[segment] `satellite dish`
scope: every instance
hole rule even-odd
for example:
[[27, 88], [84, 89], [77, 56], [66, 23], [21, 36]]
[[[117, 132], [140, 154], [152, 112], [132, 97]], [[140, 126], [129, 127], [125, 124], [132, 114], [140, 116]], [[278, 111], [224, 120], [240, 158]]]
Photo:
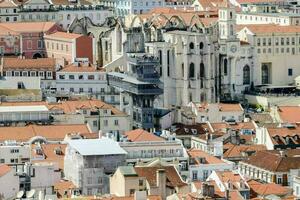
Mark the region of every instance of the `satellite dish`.
[[35, 190], [33, 189], [31, 190], [27, 193], [27, 198], [33, 198], [34, 194], [35, 194]]
[[24, 191], [19, 191], [16, 196], [18, 198], [16, 199], [21, 199], [23, 197], [24, 193]]

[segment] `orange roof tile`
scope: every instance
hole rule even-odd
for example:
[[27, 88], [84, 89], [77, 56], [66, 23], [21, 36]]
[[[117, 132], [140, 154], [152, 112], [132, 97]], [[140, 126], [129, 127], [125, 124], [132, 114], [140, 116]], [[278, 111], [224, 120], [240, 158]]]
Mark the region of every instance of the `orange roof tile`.
[[134, 168], [139, 177], [145, 177], [148, 182], [150, 186], [156, 186], [157, 184], [157, 177], [156, 179], [157, 174], [157, 170], [162, 169], [164, 169], [166, 173], [167, 181], [167, 183], [166, 184], [171, 187], [180, 187], [188, 185], [181, 179], [181, 177], [174, 166], [169, 166], [151, 167], [141, 167], [139, 166]]
[[6, 174], [11, 171], [12, 168], [10, 166], [3, 164], [1, 164], [0, 167], [0, 177], [4, 176]]
[[[59, 168], [59, 169], [63, 170], [64, 168], [64, 160], [66, 144], [42, 144], [41, 147], [44, 158], [43, 160], [35, 160], [32, 162], [36, 163], [45, 162], [57, 163]], [[32, 157], [38, 156], [34, 150], [34, 149], [36, 146], [37, 145], [32, 145]], [[61, 150], [61, 154], [56, 154], [55, 150], [57, 149], [59, 149]]]
[[165, 141], [165, 139], [148, 132], [142, 129], [134, 129], [136, 130], [132, 130], [124, 133], [126, 134], [123, 135], [127, 136], [128, 140], [132, 142], [149, 141]]
[[92, 65], [86, 66], [81, 66], [83, 65], [76, 66], [75, 64], [72, 64], [68, 65], [59, 70], [59, 72], [103, 72], [106, 70], [102, 68], [97, 68], [97, 67]]
[[73, 125], [31, 125], [20, 127], [0, 127], [0, 141], [11, 140], [15, 140], [21, 142], [26, 142], [30, 139], [36, 136], [40, 136], [45, 138], [48, 140], [58, 140], [60, 141], [64, 139], [67, 134], [76, 133], [90, 133], [90, 131], [87, 126], [88, 125], [82, 124], [77, 124]]
[[7, 29], [7, 30], [19, 33], [27, 32], [31, 33], [36, 32], [45, 32], [49, 31], [52, 27], [56, 26], [56, 23], [54, 22], [12, 22], [10, 23], [0, 23], [0, 28]]
[[66, 190], [67, 192], [67, 197], [71, 197], [71, 192], [70, 194], [69, 190], [76, 189], [78, 188], [72, 183], [74, 182], [70, 181], [68, 181], [62, 180], [54, 184], [54, 191], [58, 193], [57, 194], [58, 198], [62, 198], [65, 194]]
[[250, 188], [251, 193], [253, 197], [256, 196], [265, 196], [273, 194], [273, 195], [284, 196], [290, 194], [292, 190], [290, 188], [284, 187], [280, 185], [273, 183], [261, 183], [254, 180], [248, 180], [247, 182]]
[[0, 8], [17, 8], [17, 6], [13, 1], [9, 0], [3, 0], [1, 1], [0, 2]]
[[285, 123], [295, 123], [300, 122], [300, 114], [299, 116], [300, 110], [300, 106], [279, 106], [278, 109], [278, 113], [280, 116], [281, 120]]
[[[240, 104], [235, 104], [223, 103], [219, 103], [218, 105], [220, 113], [221, 112], [240, 112], [238, 111], [242, 112], [243, 110], [243, 109]], [[205, 103], [203, 104], [198, 105], [198, 109], [200, 112], [204, 112], [208, 109], [209, 109], [210, 104]]]
[[197, 158], [205, 158], [205, 163], [203, 164], [225, 164], [225, 162], [220, 159], [216, 158], [217, 157], [212, 156], [205, 152], [201, 150], [197, 149], [191, 149], [187, 151], [188, 154], [190, 158], [192, 158], [194, 160], [195, 164], [201, 164]]
[[85, 35], [73, 33], [62, 32], [58, 31], [59, 32], [56, 32], [46, 35], [45, 38], [50, 38], [65, 39], [71, 39], [69, 40], [80, 38], [78, 37], [82, 37]]
[[110, 109], [112, 115], [119, 115], [126, 116], [126, 114], [113, 106], [109, 104], [105, 103], [100, 100], [97, 100], [93, 99], [91, 100], [76, 100], [64, 101], [56, 103], [52, 103], [48, 104], [48, 103], [44, 101], [36, 102], [2, 102], [1, 101], [0, 106], [20, 106], [43, 105], [47, 106], [48, 109], [53, 111], [56, 110], [60, 110], [64, 112], [66, 114], [76, 114], [79, 109], [83, 107], [85, 107], [92, 110], [103, 109]]
[[230, 146], [224, 153], [224, 158], [230, 158], [239, 157], [243, 157], [243, 153], [251, 152], [255, 153], [253, 152], [259, 151], [266, 150], [266, 147], [263, 145], [230, 145]]
[[237, 29], [240, 30], [244, 28], [245, 27], [249, 29], [249, 30], [255, 34], [263, 34], [261, 35], [272, 33], [296, 33], [300, 32], [300, 27], [295, 25], [283, 26], [272, 24], [258, 24], [256, 25], [252, 24], [250, 25], [241, 25], [237, 26]]
[[18, 69], [22, 70], [27, 69], [34, 69], [38, 70], [40, 69], [52, 71], [55, 71], [55, 59], [53, 58], [47, 58], [29, 59], [11, 58], [4, 58], [3, 61], [3, 67], [4, 71], [7, 70], [14, 70]]

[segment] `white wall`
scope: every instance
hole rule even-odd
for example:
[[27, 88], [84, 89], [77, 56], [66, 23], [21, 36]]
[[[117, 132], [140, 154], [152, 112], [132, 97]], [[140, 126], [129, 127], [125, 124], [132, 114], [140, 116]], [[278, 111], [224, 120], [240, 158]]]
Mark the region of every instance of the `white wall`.
[[16, 176], [14, 175], [15, 173], [13, 169], [11, 171], [4, 175], [0, 177], [0, 194], [4, 195], [4, 199], [15, 198], [17, 192], [19, 192], [19, 176]]

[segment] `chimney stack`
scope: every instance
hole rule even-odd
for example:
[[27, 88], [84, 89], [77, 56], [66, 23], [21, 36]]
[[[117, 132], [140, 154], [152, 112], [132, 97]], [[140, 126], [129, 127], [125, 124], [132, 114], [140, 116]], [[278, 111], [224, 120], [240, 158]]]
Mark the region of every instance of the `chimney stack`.
[[158, 169], [156, 172], [157, 186], [159, 190], [159, 193], [162, 198], [162, 200], [165, 200], [166, 198], [166, 173], [165, 169]]

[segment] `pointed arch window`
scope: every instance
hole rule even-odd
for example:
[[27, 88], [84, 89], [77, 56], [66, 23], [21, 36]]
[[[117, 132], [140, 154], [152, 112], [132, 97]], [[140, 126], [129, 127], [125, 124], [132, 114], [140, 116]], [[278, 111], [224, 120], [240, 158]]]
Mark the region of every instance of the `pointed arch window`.
[[243, 69], [243, 84], [245, 85], [249, 85], [250, 83], [250, 67], [247, 65], [245, 65]]

